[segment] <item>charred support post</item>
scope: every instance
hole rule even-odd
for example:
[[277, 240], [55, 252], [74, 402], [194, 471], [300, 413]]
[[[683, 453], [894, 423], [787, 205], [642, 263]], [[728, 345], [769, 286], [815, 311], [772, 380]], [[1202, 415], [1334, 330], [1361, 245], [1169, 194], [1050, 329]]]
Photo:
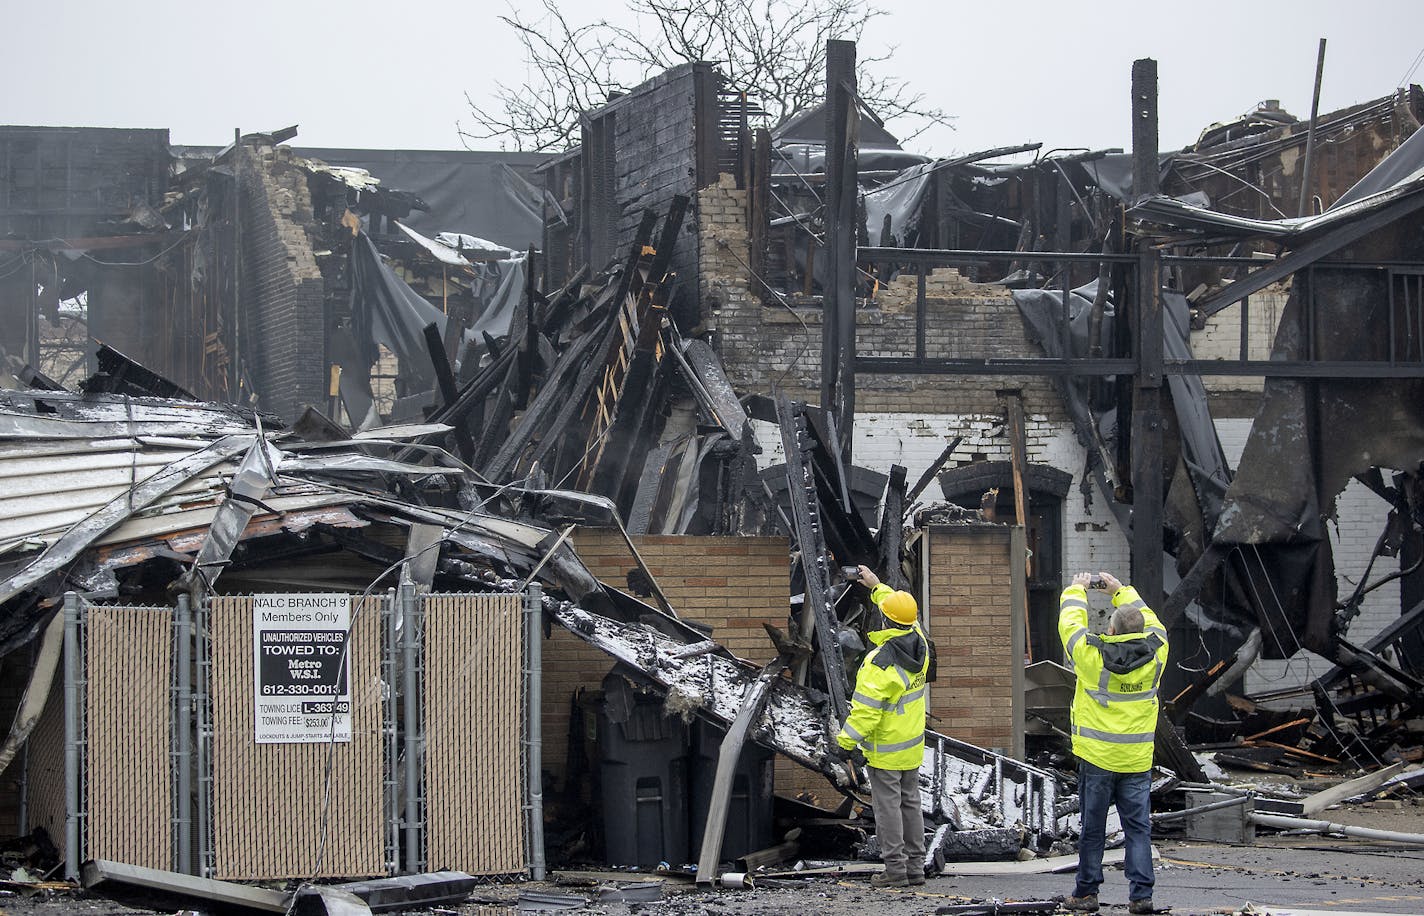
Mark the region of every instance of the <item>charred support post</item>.
[[[1011, 674], [1013, 732], [1010, 753], [1015, 760], [1025, 759], [1025, 678], [1023, 661], [1026, 657], [1029, 643], [1027, 613], [1011, 615], [1011, 640], [1014, 662]], [[1011, 600], [1015, 608], [1022, 607], [1026, 611], [1028, 604], [1026, 568], [1013, 568], [1011, 575]], [[1027, 529], [1022, 525], [1011, 530], [1010, 543], [1013, 556], [1027, 556]]]
[[1298, 207], [1298, 216], [1306, 216], [1310, 206], [1310, 183], [1312, 175], [1312, 166], [1316, 141], [1316, 132], [1327, 40], [1323, 37], [1319, 41], [1311, 113], [1307, 131], [1306, 146], [1302, 171], [1302, 181]]
[[[998, 392], [1006, 402], [1006, 423], [1010, 439], [1012, 480], [1014, 489], [1015, 523], [1024, 535], [1024, 545], [1015, 547], [1013, 563], [1018, 564], [1022, 558], [1024, 576], [1028, 577], [1029, 567], [1026, 539], [1028, 528], [1028, 496], [1025, 483], [1026, 463], [1026, 430], [1021, 391], [1015, 389]], [[1013, 614], [1022, 618], [1024, 629], [1028, 631], [1029, 613], [1026, 589], [1023, 594], [1016, 598]], [[1026, 660], [1033, 662], [1031, 646], [1026, 646]]]
[[785, 666], [785, 659], [779, 656], [764, 667], [756, 680], [748, 686], [737, 714], [720, 745], [716, 772], [703, 837], [697, 872], [697, 883], [712, 884], [717, 878], [728, 812], [738, 760], [753, 723], [758, 719], [768, 697], [769, 688]]
[[[1137, 353], [1131, 438], [1131, 470], [1133, 493], [1132, 528], [1132, 580], [1145, 602], [1154, 608], [1162, 605], [1163, 547], [1162, 525], [1164, 492], [1162, 460], [1162, 393], [1164, 357], [1163, 328], [1160, 293], [1161, 256], [1157, 250], [1145, 247], [1139, 251], [1135, 296], [1135, 345]], [[1134, 199], [1158, 193], [1158, 171], [1157, 62], [1151, 59], [1135, 60], [1132, 71], [1132, 103]]]
[[[814, 471], [806, 454], [807, 420], [803, 404], [794, 406], [782, 392], [777, 398], [776, 409], [786, 460], [788, 494], [792, 510], [792, 524], [805, 582], [802, 608], [798, 624], [800, 638], [809, 640], [814, 636], [817, 655], [826, 678], [832, 713], [838, 727], [849, 712], [848, 690], [844, 661], [837, 633], [839, 622], [829, 596], [830, 584], [822, 517], [820, 512]], [[806, 685], [809, 660], [804, 658], [795, 667], [793, 680], [798, 684]]]
[[843, 465], [851, 466], [855, 391], [855, 282], [858, 211], [856, 135], [858, 116], [855, 67], [857, 46], [851, 41], [830, 40], [826, 43], [827, 65], [826, 209], [828, 214], [826, 235], [827, 283], [824, 293], [823, 342], [821, 376], [821, 406], [834, 417]]
[[526, 718], [525, 779], [527, 801], [527, 842], [531, 880], [544, 881], [546, 869], [543, 824], [542, 775], [542, 589], [538, 583], [531, 582], [525, 593], [524, 613], [525, 633], [524, 637]]

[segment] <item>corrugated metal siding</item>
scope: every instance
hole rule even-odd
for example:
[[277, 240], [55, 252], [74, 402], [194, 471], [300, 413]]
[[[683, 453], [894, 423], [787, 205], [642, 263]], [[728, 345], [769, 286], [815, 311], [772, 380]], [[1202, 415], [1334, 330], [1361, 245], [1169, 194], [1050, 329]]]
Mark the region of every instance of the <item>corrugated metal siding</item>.
[[[353, 625], [349, 651], [353, 709], [352, 742], [332, 744], [256, 744], [254, 737], [252, 599], [248, 597], [213, 598], [210, 618], [214, 731], [213, 813], [216, 877], [224, 879], [262, 879], [375, 876], [385, 874], [381, 681], [380, 598], [371, 598], [359, 612], [353, 597]], [[331, 762], [328, 828], [322, 843], [323, 802], [327, 761]]]
[[522, 691], [521, 597], [517, 595], [435, 595], [425, 599], [423, 700], [426, 738], [425, 766], [427, 842], [427, 869], [458, 869], [477, 875], [510, 874], [526, 869], [522, 806], [523, 791], [521, 741], [524, 722]]
[[[45, 455], [29, 458], [7, 458], [0, 462], [0, 545], [30, 539], [53, 540], [99, 508], [143, 482], [169, 464], [193, 453], [188, 449], [123, 449], [82, 454]], [[175, 488], [172, 495], [221, 494], [222, 474], [230, 474], [235, 466], [226, 462]]]
[[[87, 804], [85, 858], [99, 858], [164, 870], [173, 868], [171, 739], [172, 609], [90, 606], [85, 627], [85, 657], [87, 682], [85, 763]], [[58, 785], [63, 788], [62, 765]]]

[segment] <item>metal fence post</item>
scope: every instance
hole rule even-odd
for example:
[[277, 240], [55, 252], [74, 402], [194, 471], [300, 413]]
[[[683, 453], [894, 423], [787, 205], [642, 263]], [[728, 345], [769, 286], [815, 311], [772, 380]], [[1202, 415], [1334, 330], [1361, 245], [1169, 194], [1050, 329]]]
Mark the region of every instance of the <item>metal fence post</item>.
[[193, 708], [192, 695], [192, 612], [189, 594], [183, 593], [177, 597], [175, 621], [177, 684], [174, 723], [176, 742], [174, 762], [177, 770], [177, 804], [175, 810], [175, 842], [174, 867], [181, 874], [193, 874], [192, 853], [192, 831], [193, 815], [192, 792], [192, 772], [193, 758], [191, 722]]
[[64, 627], [64, 737], [65, 815], [65, 879], [77, 880], [79, 876], [80, 852], [80, 770], [79, 747], [81, 739], [79, 733], [79, 629], [81, 602], [76, 592], [66, 592], [63, 603]]
[[194, 621], [197, 677], [195, 693], [195, 712], [197, 736], [196, 763], [198, 778], [199, 803], [197, 809], [198, 853], [197, 874], [202, 877], [211, 877], [215, 870], [215, 847], [212, 812], [213, 808], [214, 778], [212, 755], [211, 698], [211, 671], [209, 638], [212, 610], [212, 597], [205, 597], [199, 602]]
[[419, 681], [417, 669], [416, 590], [407, 568], [403, 568], [397, 594], [401, 617], [401, 636], [403, 688], [404, 766], [405, 788], [404, 810], [405, 850], [405, 872], [411, 874], [420, 873], [420, 834], [419, 797], [421, 757], [421, 743], [419, 713]]
[[544, 881], [546, 869], [543, 826], [542, 790], [542, 589], [538, 583], [529, 583], [524, 608], [525, 613], [526, 703], [527, 741], [525, 751], [526, 792], [528, 799], [528, 829], [531, 878], [536, 881]]
[[390, 875], [398, 874], [400, 869], [401, 816], [400, 799], [400, 779], [397, 773], [399, 756], [397, 733], [397, 695], [396, 686], [398, 666], [399, 634], [396, 606], [395, 589], [388, 589], [381, 603], [385, 629], [385, 637], [382, 656], [383, 678], [386, 688], [383, 704], [383, 737], [386, 743], [385, 785], [387, 798], [388, 843], [387, 868]]

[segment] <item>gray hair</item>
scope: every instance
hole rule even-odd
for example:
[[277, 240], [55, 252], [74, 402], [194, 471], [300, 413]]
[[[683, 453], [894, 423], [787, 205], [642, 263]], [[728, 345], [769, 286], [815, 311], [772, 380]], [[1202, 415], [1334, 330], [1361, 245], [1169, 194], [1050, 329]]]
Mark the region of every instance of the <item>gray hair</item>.
[[1122, 606], [1115, 609], [1110, 620], [1111, 631], [1116, 635], [1144, 632], [1144, 618], [1140, 608]]

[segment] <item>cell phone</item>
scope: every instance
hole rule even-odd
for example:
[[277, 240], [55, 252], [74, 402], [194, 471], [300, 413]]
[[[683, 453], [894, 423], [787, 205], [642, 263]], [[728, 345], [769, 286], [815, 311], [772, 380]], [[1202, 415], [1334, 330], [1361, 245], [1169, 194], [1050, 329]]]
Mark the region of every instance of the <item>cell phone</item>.
[[1087, 588], [1093, 589], [1106, 590], [1108, 587], [1106, 581], [1099, 575], [1094, 575], [1090, 577]]
[[841, 572], [845, 580], [850, 581], [858, 581], [860, 578], [859, 566], [842, 566]]

